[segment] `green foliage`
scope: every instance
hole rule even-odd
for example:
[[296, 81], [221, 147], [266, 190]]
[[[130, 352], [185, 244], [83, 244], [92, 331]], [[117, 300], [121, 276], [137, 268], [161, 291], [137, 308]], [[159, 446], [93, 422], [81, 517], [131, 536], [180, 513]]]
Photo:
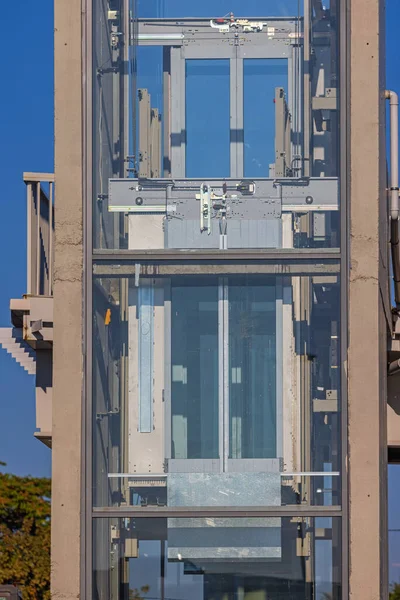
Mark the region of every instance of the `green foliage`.
[[150, 588], [148, 585], [140, 587], [140, 590], [136, 589], [130, 589], [129, 592], [129, 600], [144, 600], [144, 597], [141, 595], [149, 592]]
[[0, 583], [17, 585], [23, 593], [24, 600], [50, 600], [50, 506], [51, 484], [49, 479], [42, 478], [20, 477], [9, 474], [0, 473]]
[[400, 600], [400, 583], [393, 583], [390, 587], [389, 596], [389, 600]]

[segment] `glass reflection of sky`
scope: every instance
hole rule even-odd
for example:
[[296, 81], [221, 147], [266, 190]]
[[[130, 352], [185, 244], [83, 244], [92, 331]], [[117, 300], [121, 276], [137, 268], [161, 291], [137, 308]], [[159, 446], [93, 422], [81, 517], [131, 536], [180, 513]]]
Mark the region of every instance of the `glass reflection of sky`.
[[[249, 16], [275, 16], [292, 17], [302, 13], [302, 0], [204, 0], [195, 2], [194, 0], [137, 0], [137, 4], [138, 16], [142, 18], [179, 17], [206, 17], [223, 16], [231, 12], [236, 16], [240, 17]], [[329, 2], [325, 1], [324, 4], [329, 6]]]
[[400, 513], [399, 508], [400, 486], [400, 465], [389, 465], [388, 472], [388, 488], [389, 502], [388, 511], [389, 533], [389, 584], [396, 582], [400, 583]]

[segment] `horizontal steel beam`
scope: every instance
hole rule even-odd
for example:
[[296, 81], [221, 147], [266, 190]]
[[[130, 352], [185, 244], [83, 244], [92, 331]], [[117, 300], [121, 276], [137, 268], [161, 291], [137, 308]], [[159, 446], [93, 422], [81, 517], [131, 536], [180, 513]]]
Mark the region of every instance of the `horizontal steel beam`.
[[250, 253], [244, 256], [239, 256], [239, 252], [234, 251], [235, 260], [226, 255], [229, 251], [222, 250], [218, 256], [216, 251], [212, 253], [203, 252], [200, 259], [192, 258], [188, 252], [179, 255], [175, 253], [175, 260], [168, 257], [162, 257], [158, 259], [152, 259], [145, 253], [136, 254], [135, 258], [103, 260], [104, 255], [96, 255], [93, 267], [93, 274], [97, 276], [118, 277], [158, 277], [178, 275], [252, 275], [261, 274], [297, 276], [334, 275], [340, 273], [340, 262], [336, 258], [332, 261], [332, 255], [326, 254], [323, 259], [303, 260], [280, 260], [271, 256], [266, 260], [261, 257], [255, 258], [256, 253]]
[[249, 507], [192, 507], [140, 507], [136, 506], [115, 508], [116, 507], [108, 507], [94, 508], [92, 514], [93, 518], [205, 518], [209, 517], [228, 518], [253, 517], [312, 517], [325, 516], [342, 517], [342, 510], [340, 506], [318, 506], [296, 505], [290, 506], [286, 505], [278, 507], [257, 507], [253, 506]]
[[226, 218], [242, 219], [278, 218], [286, 204], [300, 211], [312, 207], [316, 210], [339, 209], [338, 178], [278, 178], [258, 179], [252, 178], [236, 179], [140, 179], [109, 179], [108, 209], [112, 212], [139, 213], [153, 212], [169, 214], [182, 219], [199, 219], [201, 188], [207, 189], [210, 195], [212, 215], [216, 216], [220, 213], [222, 204], [226, 210]]
[[337, 248], [317, 249], [304, 248], [289, 249], [272, 249], [229, 249], [225, 250], [209, 249], [190, 250], [186, 249], [144, 250], [127, 250], [121, 249], [103, 250], [93, 250], [93, 261], [123, 262], [130, 261], [147, 263], [151, 262], [184, 261], [221, 261], [226, 262], [227, 260], [239, 262], [258, 261], [282, 261], [289, 262], [306, 260], [319, 261], [340, 261], [341, 252]]

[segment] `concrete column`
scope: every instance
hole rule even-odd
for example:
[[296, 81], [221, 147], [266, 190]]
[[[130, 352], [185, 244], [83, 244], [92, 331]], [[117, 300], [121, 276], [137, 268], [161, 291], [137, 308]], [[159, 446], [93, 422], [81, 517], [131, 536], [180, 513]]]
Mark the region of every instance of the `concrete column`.
[[55, 0], [55, 172], [56, 194], [54, 289], [53, 449], [52, 510], [52, 569], [51, 592], [53, 598], [73, 599], [80, 597], [81, 520], [81, 431], [83, 370], [82, 366], [83, 298], [83, 272], [82, 131], [82, 13], [81, 0]]
[[387, 460], [386, 439], [386, 355], [387, 333], [387, 238], [385, 154], [384, 43], [384, 2], [377, 0], [350, 0], [351, 24], [350, 49], [351, 86], [350, 107], [351, 126], [350, 141], [351, 182], [350, 189], [350, 258], [349, 313], [348, 389], [349, 421], [349, 473], [350, 597], [354, 600], [376, 600], [387, 597], [387, 575], [386, 464]]

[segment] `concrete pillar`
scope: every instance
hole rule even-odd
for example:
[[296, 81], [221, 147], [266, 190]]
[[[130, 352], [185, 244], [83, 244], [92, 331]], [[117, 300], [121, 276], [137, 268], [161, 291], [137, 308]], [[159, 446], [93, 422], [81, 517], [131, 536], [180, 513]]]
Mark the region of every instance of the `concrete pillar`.
[[54, 293], [53, 449], [52, 512], [52, 567], [51, 592], [53, 598], [73, 599], [80, 597], [81, 520], [81, 438], [83, 363], [82, 352], [83, 312], [83, 219], [82, 186], [82, 11], [81, 0], [55, 0], [55, 172], [56, 194]]
[[350, 202], [350, 246], [348, 388], [349, 426], [349, 519], [350, 598], [360, 600], [376, 600], [387, 597], [387, 524], [386, 515], [387, 497], [386, 464], [387, 460], [386, 441], [386, 356], [387, 334], [387, 226], [386, 207], [384, 70], [385, 66], [384, 43], [384, 3], [379, 0], [350, 0], [351, 18], [350, 55], [350, 161], [351, 165]]

